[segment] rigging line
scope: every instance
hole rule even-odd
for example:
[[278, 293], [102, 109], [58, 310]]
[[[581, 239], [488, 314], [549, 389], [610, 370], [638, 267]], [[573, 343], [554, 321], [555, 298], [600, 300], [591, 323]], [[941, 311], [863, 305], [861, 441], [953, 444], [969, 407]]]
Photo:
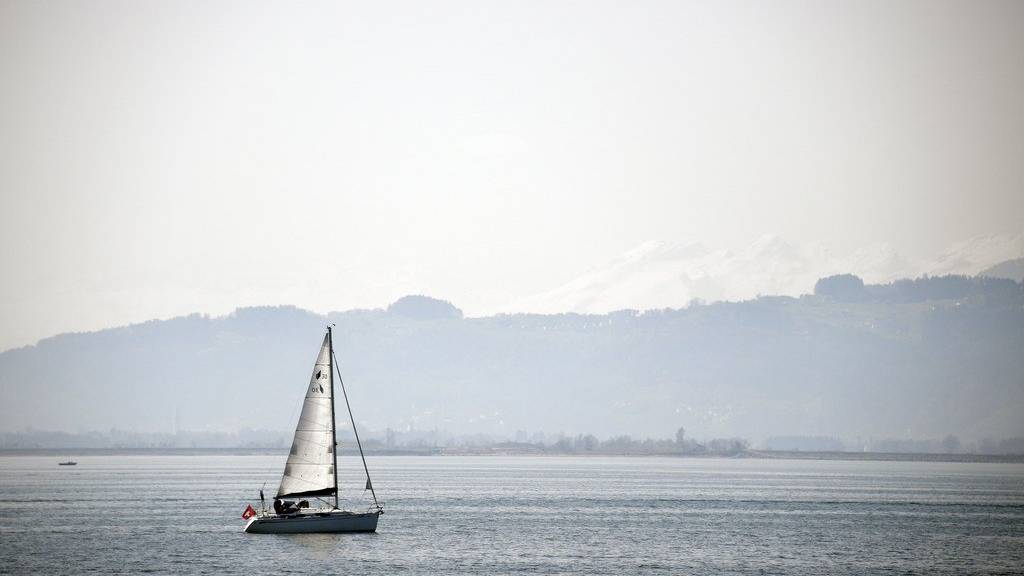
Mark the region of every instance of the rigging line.
[[379, 509], [381, 508], [377, 499], [375, 493], [368, 469], [356, 426], [347, 395], [347, 392], [342, 378], [340, 372], [337, 359], [332, 348], [331, 352], [334, 359], [334, 367], [337, 372], [339, 382], [340, 382], [352, 426], [354, 435], [359, 449], [367, 480], [370, 486], [370, 490], [374, 501], [375, 506]]

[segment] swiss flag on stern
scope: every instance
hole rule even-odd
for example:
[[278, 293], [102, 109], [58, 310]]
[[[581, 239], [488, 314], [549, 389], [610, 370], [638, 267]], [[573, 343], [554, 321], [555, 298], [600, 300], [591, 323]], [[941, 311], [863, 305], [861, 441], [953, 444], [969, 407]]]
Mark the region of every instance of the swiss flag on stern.
[[247, 520], [248, 519], [256, 515], [256, 512], [251, 505], [247, 505], [246, 509], [245, 510], [242, 515], [242, 518]]

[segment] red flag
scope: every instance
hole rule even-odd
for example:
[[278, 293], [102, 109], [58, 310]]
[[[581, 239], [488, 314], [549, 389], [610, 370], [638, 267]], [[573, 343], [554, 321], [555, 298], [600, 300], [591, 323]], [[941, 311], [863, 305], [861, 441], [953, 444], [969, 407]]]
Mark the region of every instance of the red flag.
[[253, 509], [251, 505], [247, 505], [247, 507], [243, 513], [242, 518], [247, 520], [248, 519], [256, 515], [256, 511]]

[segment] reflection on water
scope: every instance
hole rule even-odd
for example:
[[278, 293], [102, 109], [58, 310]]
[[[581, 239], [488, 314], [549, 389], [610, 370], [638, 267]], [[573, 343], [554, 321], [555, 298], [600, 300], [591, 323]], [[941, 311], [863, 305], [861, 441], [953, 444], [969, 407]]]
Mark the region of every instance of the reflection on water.
[[[333, 560], [337, 560], [339, 554], [345, 554], [350, 547], [358, 546], [373, 545], [366, 540], [374, 535], [358, 534], [347, 535], [341, 542], [338, 535], [324, 534], [295, 534], [293, 535], [281, 535], [290, 540], [296, 547], [296, 553], [321, 562], [328, 563]], [[275, 538], [281, 536], [271, 536]]]

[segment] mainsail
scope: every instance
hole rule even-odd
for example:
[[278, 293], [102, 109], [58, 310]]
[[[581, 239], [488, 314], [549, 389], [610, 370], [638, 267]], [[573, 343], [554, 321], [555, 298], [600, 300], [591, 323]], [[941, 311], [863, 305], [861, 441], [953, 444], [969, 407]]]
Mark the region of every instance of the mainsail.
[[279, 489], [276, 498], [331, 495], [336, 494], [334, 444], [335, 438], [332, 390], [333, 388], [330, 334], [324, 340], [315, 364]]

